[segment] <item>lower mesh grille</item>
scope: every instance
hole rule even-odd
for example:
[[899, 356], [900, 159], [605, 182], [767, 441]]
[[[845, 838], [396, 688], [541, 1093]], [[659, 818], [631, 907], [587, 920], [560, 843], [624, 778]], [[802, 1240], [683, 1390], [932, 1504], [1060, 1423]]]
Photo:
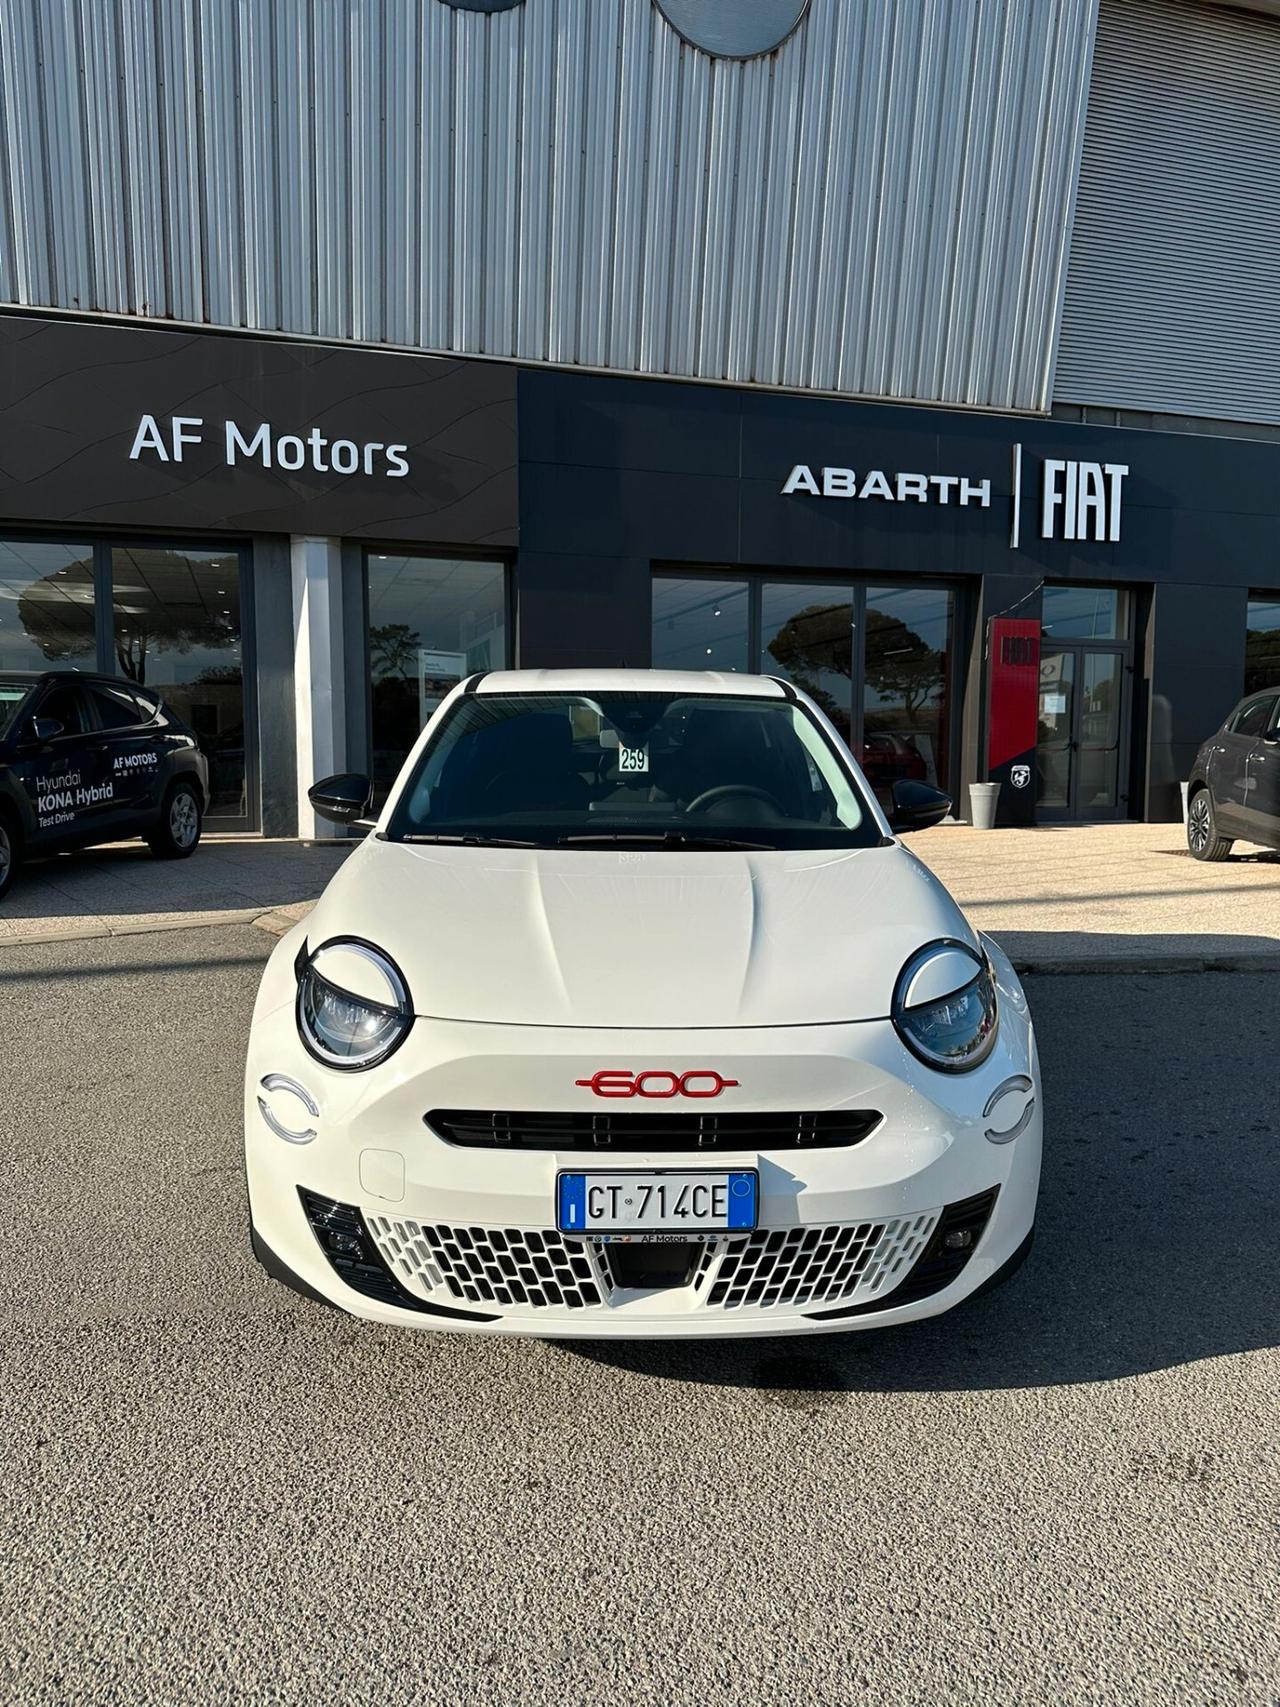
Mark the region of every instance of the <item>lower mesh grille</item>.
[[444, 1286], [458, 1298], [480, 1303], [577, 1309], [603, 1303], [605, 1288], [592, 1248], [580, 1240], [566, 1240], [554, 1231], [470, 1228], [419, 1224], [413, 1221], [372, 1216], [369, 1223], [391, 1269], [430, 1292]]
[[838, 1308], [813, 1312], [813, 1319], [835, 1319], [853, 1316], [878, 1308], [895, 1308], [935, 1294], [956, 1281], [981, 1241], [1000, 1190], [996, 1187], [946, 1207], [939, 1215], [928, 1216], [929, 1228], [918, 1240], [913, 1234], [910, 1250], [898, 1258], [875, 1289]]
[[[870, 1306], [909, 1275], [939, 1223], [939, 1210], [880, 1222], [759, 1231], [706, 1241], [692, 1260], [688, 1281], [704, 1310], [801, 1308], [837, 1302]], [[564, 1237], [552, 1230], [521, 1230], [422, 1224], [402, 1218], [369, 1216], [369, 1227], [387, 1265], [399, 1281], [426, 1295], [445, 1296], [472, 1303], [519, 1307], [585, 1309], [607, 1306], [616, 1290], [608, 1246]]]
[[936, 1211], [903, 1221], [755, 1232], [745, 1238], [729, 1240], [707, 1298], [708, 1307], [802, 1307], [859, 1294], [869, 1299], [885, 1289], [922, 1250], [937, 1219]]

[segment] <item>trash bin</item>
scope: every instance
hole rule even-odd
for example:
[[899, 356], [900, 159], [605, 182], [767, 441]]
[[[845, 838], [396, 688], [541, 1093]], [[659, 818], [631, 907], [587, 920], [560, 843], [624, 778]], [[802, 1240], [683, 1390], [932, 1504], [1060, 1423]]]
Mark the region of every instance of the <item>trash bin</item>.
[[971, 819], [974, 829], [990, 830], [995, 827], [997, 804], [1001, 785], [998, 781], [984, 783], [970, 783], [969, 788]]

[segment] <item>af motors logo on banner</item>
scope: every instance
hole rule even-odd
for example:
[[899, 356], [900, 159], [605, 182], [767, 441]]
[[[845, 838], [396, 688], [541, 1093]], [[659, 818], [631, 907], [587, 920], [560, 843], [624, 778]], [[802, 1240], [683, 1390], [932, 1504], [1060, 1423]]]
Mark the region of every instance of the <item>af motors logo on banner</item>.
[[[327, 436], [314, 426], [301, 433], [279, 433], [268, 421], [241, 427], [237, 421], [228, 419], [212, 426], [212, 436], [227, 468], [250, 462], [292, 473], [303, 469], [346, 476], [360, 473], [394, 479], [409, 475], [408, 445]], [[175, 415], [163, 419], [143, 413], [134, 431], [128, 459], [138, 461], [145, 456], [166, 464], [183, 464], [185, 449], [205, 445], [209, 437], [204, 417]]]
[[[1130, 474], [1128, 464], [1043, 457], [1040, 462], [1038, 505], [1040, 534], [1046, 540], [1119, 543], [1121, 536], [1124, 479]], [[822, 499], [987, 508], [992, 507], [993, 476], [954, 473], [936, 474], [874, 468], [861, 470], [842, 466], [794, 464], [780, 489], [783, 497], [801, 494]], [[1010, 549], [1017, 549], [1021, 542], [1024, 483], [1024, 450], [1020, 443], [1012, 446]]]

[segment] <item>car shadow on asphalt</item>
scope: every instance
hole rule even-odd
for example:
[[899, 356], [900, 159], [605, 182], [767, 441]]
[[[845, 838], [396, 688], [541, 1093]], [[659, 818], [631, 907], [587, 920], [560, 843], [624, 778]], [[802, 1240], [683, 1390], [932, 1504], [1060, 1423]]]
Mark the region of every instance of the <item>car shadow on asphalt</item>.
[[1200, 974], [1140, 977], [1056, 976], [1027, 981], [1041, 1050], [1047, 1115], [1044, 1168], [1035, 1247], [1025, 1265], [1005, 1285], [942, 1316], [895, 1328], [832, 1335], [746, 1340], [559, 1342], [565, 1352], [656, 1379], [752, 1389], [781, 1406], [808, 1410], [862, 1391], [947, 1391], [1042, 1387], [1110, 1381], [1280, 1343], [1280, 1283], [1277, 1279], [1276, 1205], [1280, 1198], [1280, 1127], [1274, 1091], [1280, 1054], [1273, 973]]

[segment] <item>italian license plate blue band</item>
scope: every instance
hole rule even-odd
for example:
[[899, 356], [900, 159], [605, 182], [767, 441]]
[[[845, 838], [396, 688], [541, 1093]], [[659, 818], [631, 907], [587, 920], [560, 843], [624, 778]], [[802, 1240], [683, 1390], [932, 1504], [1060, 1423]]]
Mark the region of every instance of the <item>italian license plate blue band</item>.
[[587, 1183], [586, 1176], [581, 1174], [561, 1174], [558, 1179], [559, 1196], [558, 1225], [562, 1231], [584, 1231], [586, 1227], [586, 1195]]
[[[589, 1213], [588, 1192], [592, 1185], [621, 1178], [636, 1179], [636, 1174], [583, 1173], [560, 1173], [557, 1182], [557, 1221], [560, 1232], [583, 1234], [614, 1231], [634, 1225], [637, 1232], [644, 1226], [608, 1216], [605, 1220]], [[757, 1223], [758, 1175], [753, 1169], [708, 1176], [727, 1182], [724, 1214], [713, 1222], [700, 1218], [689, 1218], [689, 1231], [752, 1231]], [[664, 1177], [660, 1172], [642, 1177], [660, 1183]], [[696, 1177], [691, 1169], [683, 1178]], [[667, 1230], [674, 1230], [669, 1220]]]

